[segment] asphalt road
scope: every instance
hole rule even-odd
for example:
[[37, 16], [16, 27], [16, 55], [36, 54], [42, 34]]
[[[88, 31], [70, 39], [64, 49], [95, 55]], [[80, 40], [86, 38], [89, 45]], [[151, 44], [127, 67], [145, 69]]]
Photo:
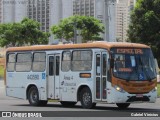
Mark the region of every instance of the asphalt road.
[[[41, 112], [46, 111], [50, 111], [49, 114], [55, 114], [58, 116], [62, 116], [60, 117], [52, 117], [54, 118], [48, 117], [45, 119], [50, 120], [48, 119], [52, 120], [54, 119], [59, 120], [63, 119], [68, 120], [72, 119], [75, 120], [75, 119], [80, 120], [84, 119], [87, 120], [111, 120], [116, 120], [114, 119], [121, 120], [128, 120], [147, 119], [153, 119], [153, 117], [119, 117], [121, 113], [127, 113], [131, 114], [140, 113], [144, 114], [147, 113], [158, 113], [159, 117], [154, 117], [154, 120], [159, 119], [160, 117], [160, 98], [158, 98], [156, 103], [145, 103], [131, 104], [129, 108], [125, 110], [119, 110], [116, 105], [108, 104], [97, 104], [96, 108], [92, 109], [85, 109], [81, 108], [80, 104], [78, 102], [75, 107], [70, 108], [66, 108], [62, 107], [60, 103], [56, 102], [49, 102], [47, 106], [43, 107], [34, 107], [29, 105], [28, 101], [14, 98], [8, 97], [5, 96], [5, 90], [4, 85], [2, 80], [0, 80], [0, 110], [1, 112], [8, 111], [22, 112], [23, 111], [32, 111], [36, 112], [39, 111]], [[108, 114], [112, 116], [118, 116], [116, 117], [95, 117], [96, 115], [99, 116], [100, 116], [102, 112], [104, 116], [104, 113]], [[22, 118], [3, 118], [4, 119], [10, 120], [14, 119], [18, 120]], [[44, 120], [45, 118], [29, 118], [32, 119], [37, 120], [41, 119]], [[23, 118], [25, 120], [25, 119], [28, 120], [28, 118]], [[86, 114], [87, 117], [85, 117]], [[1, 117], [0, 120], [2, 119]]]

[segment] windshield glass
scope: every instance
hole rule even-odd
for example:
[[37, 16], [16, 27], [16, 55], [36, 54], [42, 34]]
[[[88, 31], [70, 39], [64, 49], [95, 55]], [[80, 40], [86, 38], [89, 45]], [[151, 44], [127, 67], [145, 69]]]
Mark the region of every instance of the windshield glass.
[[143, 48], [112, 48], [111, 51], [113, 53], [112, 56], [114, 60], [113, 76], [114, 75], [116, 77], [127, 80], [151, 80], [155, 78], [156, 76], [156, 69], [154, 61], [154, 58], [152, 54], [151, 49]]

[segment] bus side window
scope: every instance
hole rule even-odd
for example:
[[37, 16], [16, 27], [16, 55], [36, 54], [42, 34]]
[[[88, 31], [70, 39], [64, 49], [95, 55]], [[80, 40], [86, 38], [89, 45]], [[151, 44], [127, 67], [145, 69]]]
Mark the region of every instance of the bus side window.
[[63, 72], [66, 72], [70, 70], [71, 68], [71, 52], [69, 51], [64, 51], [62, 54], [62, 68], [61, 68]]
[[44, 52], [35, 52], [33, 55], [33, 60], [32, 71], [37, 72], [44, 72], [46, 67], [46, 53]]
[[9, 54], [8, 53], [7, 60], [7, 71], [11, 71], [10, 72], [14, 71], [15, 61], [15, 54], [13, 53]]
[[71, 64], [72, 67], [72, 71], [90, 71], [92, 68], [92, 51], [90, 50], [75, 50], [74, 52], [73, 50], [72, 56], [73, 54], [72, 65]]
[[16, 71], [19, 72], [27, 72], [31, 71], [32, 59], [32, 55], [29, 51], [28, 53], [19, 53], [17, 54], [16, 65]]

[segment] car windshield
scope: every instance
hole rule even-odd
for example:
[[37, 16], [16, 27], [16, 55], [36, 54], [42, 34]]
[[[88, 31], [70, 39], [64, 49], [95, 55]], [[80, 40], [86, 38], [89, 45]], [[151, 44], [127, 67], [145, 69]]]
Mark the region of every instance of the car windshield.
[[118, 78], [124, 79], [129, 81], [130, 80], [140, 80], [138, 81], [147, 80], [151, 80], [155, 78], [156, 76], [156, 69], [154, 61], [154, 58], [152, 54], [151, 49], [143, 48], [112, 48], [111, 51], [113, 53], [112, 56], [114, 58], [114, 62], [113, 75]]

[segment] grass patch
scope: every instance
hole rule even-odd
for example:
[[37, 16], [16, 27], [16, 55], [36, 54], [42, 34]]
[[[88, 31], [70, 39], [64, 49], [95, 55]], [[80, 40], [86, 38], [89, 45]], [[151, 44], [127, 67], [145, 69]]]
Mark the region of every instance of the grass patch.
[[158, 83], [157, 86], [157, 93], [160, 98], [160, 83]]
[[4, 76], [4, 67], [0, 66], [0, 77], [3, 78]]

